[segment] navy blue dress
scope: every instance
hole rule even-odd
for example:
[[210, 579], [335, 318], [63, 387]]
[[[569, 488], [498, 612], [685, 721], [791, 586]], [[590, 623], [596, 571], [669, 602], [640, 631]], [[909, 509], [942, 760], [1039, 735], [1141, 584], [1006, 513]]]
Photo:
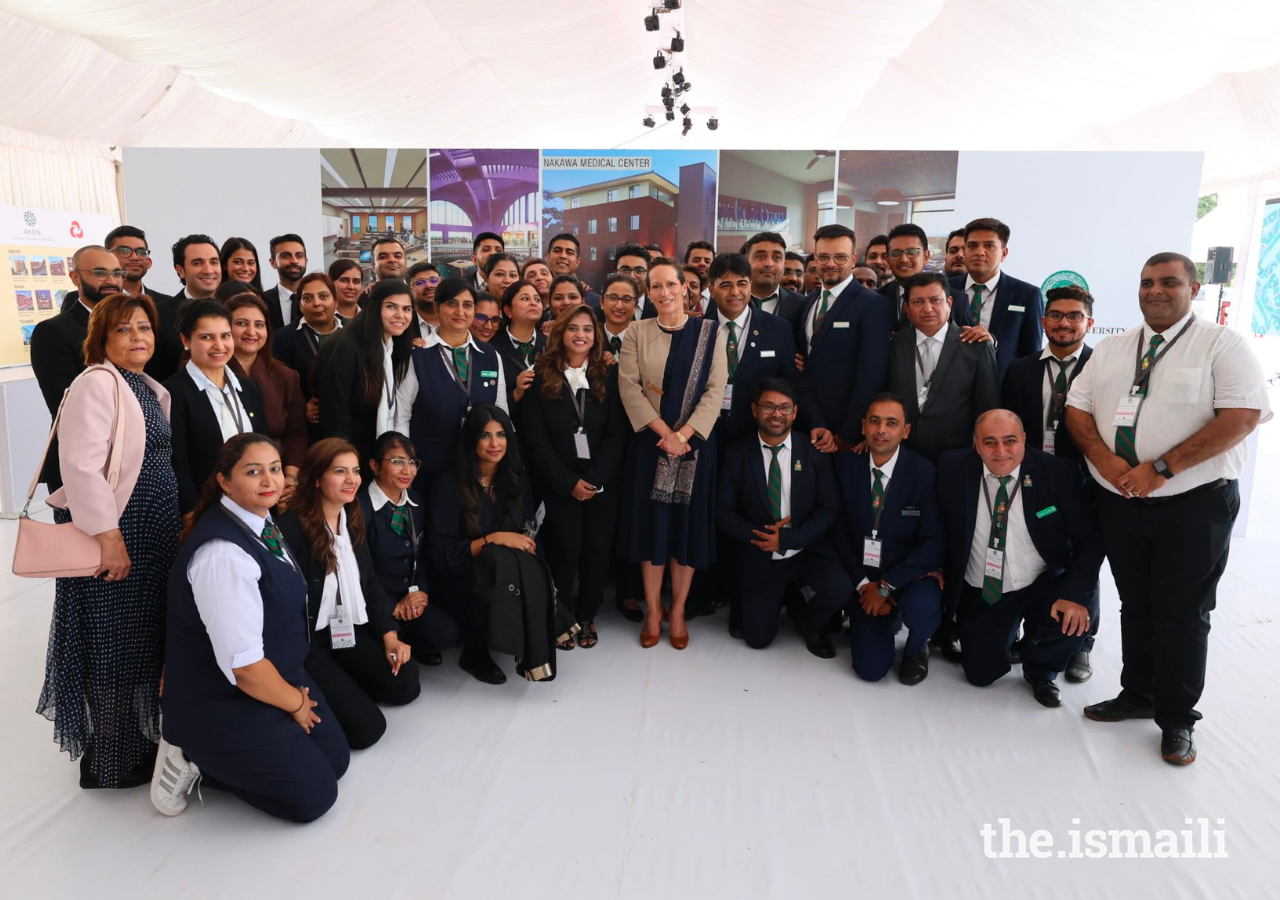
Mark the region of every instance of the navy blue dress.
[[[171, 428], [159, 401], [140, 375], [118, 369], [141, 406], [146, 428], [144, 457], [136, 485], [118, 522], [132, 566], [126, 579], [108, 582], [95, 577], [57, 578], [44, 684], [36, 710], [54, 723], [56, 741], [74, 759], [87, 752], [90, 756], [89, 771], [103, 787], [118, 786], [127, 772], [153, 758], [160, 735], [159, 685], [164, 659], [167, 578], [176, 553], [180, 522], [177, 481], [172, 464]], [[55, 522], [71, 522], [70, 511], [55, 509]]]

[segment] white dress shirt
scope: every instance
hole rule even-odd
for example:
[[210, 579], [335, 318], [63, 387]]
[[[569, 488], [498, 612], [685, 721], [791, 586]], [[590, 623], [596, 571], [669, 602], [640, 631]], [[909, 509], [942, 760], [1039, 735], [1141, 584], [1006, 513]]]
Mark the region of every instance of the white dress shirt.
[[642, 292], [638, 297], [636, 307], [633, 314], [633, 320], [637, 321], [641, 320], [647, 296]]
[[744, 307], [741, 313], [735, 319], [728, 319], [716, 306], [716, 315], [722, 331], [727, 339], [729, 335], [728, 325], [731, 321], [735, 327], [739, 360], [742, 356], [747, 345], [748, 330], [750, 325], [751, 306], [748, 302]]
[[814, 333], [816, 329], [815, 324], [819, 310], [822, 304], [821, 298], [823, 290], [831, 290], [831, 296], [828, 308], [828, 314], [839, 298], [842, 293], [853, 281], [852, 271], [849, 276], [838, 284], [828, 289], [825, 285], [820, 284], [818, 290], [817, 297], [805, 321], [805, 334], [807, 343], [811, 346]]
[[424, 341], [434, 333], [435, 327], [431, 325], [420, 315], [416, 315], [416, 321], [420, 336]]
[[[259, 563], [236, 543], [215, 537], [198, 548], [187, 563], [186, 576], [191, 586], [196, 607], [210, 640], [218, 667], [232, 684], [236, 683], [234, 669], [250, 665], [264, 658], [262, 597], [259, 586], [261, 571]], [[221, 504], [256, 535], [260, 535], [268, 519], [249, 513], [225, 495]]]
[[185, 370], [199, 390], [205, 393], [220, 427], [223, 442], [240, 433], [253, 432], [254, 424], [241, 403], [239, 395], [240, 383], [232, 370], [228, 367], [224, 367], [224, 384], [220, 390], [192, 361], [188, 361]]
[[[1161, 346], [1135, 428], [1136, 455], [1143, 462], [1155, 461], [1196, 433], [1214, 419], [1214, 410], [1237, 408], [1260, 410], [1260, 425], [1273, 417], [1260, 364], [1240, 333], [1197, 317], [1176, 345], [1169, 346], [1188, 320], [1189, 315], [1163, 332], [1167, 343]], [[1145, 354], [1154, 331], [1145, 325], [1102, 340], [1072, 384], [1066, 404], [1092, 415], [1102, 441], [1112, 450], [1115, 446], [1115, 415], [1121, 399], [1129, 394], [1133, 382], [1139, 341]], [[1148, 496], [1154, 497], [1173, 496], [1221, 478], [1238, 479], [1247, 459], [1246, 442], [1241, 441], [1228, 451], [1182, 471]], [[1089, 460], [1090, 473], [1102, 488], [1118, 493]]]
[[[882, 472], [881, 485], [886, 495], [895, 468], [900, 455], [900, 447], [895, 449], [894, 453], [884, 465], [877, 466], [873, 459], [869, 459], [870, 464], [868, 472], [871, 495], [874, 499], [874, 489], [876, 480], [874, 470], [878, 468]], [[857, 586], [858, 591], [871, 581], [864, 577]], [[875, 517], [873, 511], [872, 517], [874, 523]]]
[[[1012, 471], [1005, 490], [1011, 501], [1004, 545], [1000, 549], [1004, 551], [1002, 593], [1006, 594], [1026, 588], [1049, 567], [1036, 550], [1027, 527], [1023, 504], [1022, 488], [1019, 484], [1021, 466]], [[991, 532], [991, 520], [1000, 484], [999, 478], [986, 469], [984, 464], [983, 473], [992, 506], [987, 506], [987, 495], [979, 488], [974, 532], [965, 573], [966, 584], [981, 589], [984, 580], [986, 554]], [[1014, 495], [1015, 486], [1019, 491]]]
[[315, 630], [320, 631], [329, 627], [330, 619], [337, 615], [339, 589], [343, 608], [346, 617], [355, 624], [366, 624], [368, 620], [366, 605], [361, 586], [358, 562], [355, 556], [347, 525], [345, 506], [340, 513], [338, 531], [336, 535], [330, 532], [333, 539], [333, 548], [336, 558], [336, 571], [327, 574], [324, 580], [320, 605], [316, 620]]
[[393, 342], [391, 338], [384, 338], [383, 345], [384, 350], [383, 359], [384, 372], [382, 389], [379, 393], [379, 398], [376, 413], [376, 434], [380, 435], [392, 429], [396, 420], [397, 404], [396, 400], [397, 394], [395, 379], [393, 356]]
[[759, 304], [759, 308], [765, 312], [776, 315], [780, 299], [780, 288], [776, 288], [773, 293], [764, 298], [760, 298], [752, 295], [751, 299]]
[[[400, 383], [396, 391], [394, 426], [394, 430], [404, 435], [408, 435], [414, 403], [419, 392], [419, 386], [414, 366], [410, 365], [404, 379]], [[426, 341], [422, 350], [438, 347], [448, 370], [452, 371], [452, 347], [445, 342], [436, 330]], [[503, 364], [499, 358], [496, 368], [497, 372], [497, 389], [495, 405], [509, 414]], [[468, 358], [474, 366], [480, 349], [473, 338], [469, 333], [463, 346], [469, 347]], [[478, 372], [472, 377], [480, 377]]]
[[399, 506], [407, 502], [413, 508], [419, 505], [411, 499], [407, 490], [402, 492], [399, 502], [392, 500], [381, 488], [376, 480], [371, 480], [369, 484], [368, 493], [372, 509], [378, 511], [389, 502], [394, 506]]
[[[1059, 363], [1066, 364], [1061, 367], [1064, 372], [1069, 384], [1073, 372], [1078, 364], [1080, 353], [1079, 348], [1066, 358], [1061, 360], [1053, 354], [1052, 345], [1046, 345], [1040, 356], [1041, 361], [1052, 359], [1052, 363], [1044, 367], [1045, 371], [1042, 380], [1042, 417], [1038, 426], [1034, 423], [1024, 423], [1024, 428], [1030, 430], [1038, 427], [1041, 431], [1045, 430], [1053, 393], [1053, 387], [1059, 372]], [[1064, 402], [1064, 414], [1060, 419], [1065, 417], [1065, 399]]]
[[[1002, 273], [997, 270], [996, 274], [983, 286], [982, 299], [982, 306], [980, 312], [980, 324], [989, 331], [994, 307], [994, 299]], [[974, 296], [973, 286], [977, 283], [970, 274], [966, 278], [964, 291], [971, 303]]]
[[[790, 488], [791, 474], [791, 433], [788, 434], [781, 444], [782, 449], [777, 456], [781, 474], [780, 509], [780, 518], [784, 519], [791, 516]], [[766, 489], [768, 484], [769, 470], [773, 458], [773, 454], [768, 444], [758, 438], [761, 451], [764, 470]], [[789, 558], [800, 552], [798, 548], [783, 552], [775, 552], [771, 555], [773, 560], [781, 560]]]

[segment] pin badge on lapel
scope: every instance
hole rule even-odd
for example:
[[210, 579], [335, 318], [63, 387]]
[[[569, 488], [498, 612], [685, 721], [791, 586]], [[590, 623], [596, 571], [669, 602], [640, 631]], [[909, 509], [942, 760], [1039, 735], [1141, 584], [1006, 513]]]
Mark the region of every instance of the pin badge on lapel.
[[750, 346], [754, 348], [756, 346], [756, 342], [752, 341], [750, 342]]
[[1028, 475], [1023, 477], [1023, 483], [1022, 481], [1024, 487], [1032, 487], [1032, 478]]
[[794, 464], [794, 471], [802, 471], [802, 464], [800, 460], [796, 460]]

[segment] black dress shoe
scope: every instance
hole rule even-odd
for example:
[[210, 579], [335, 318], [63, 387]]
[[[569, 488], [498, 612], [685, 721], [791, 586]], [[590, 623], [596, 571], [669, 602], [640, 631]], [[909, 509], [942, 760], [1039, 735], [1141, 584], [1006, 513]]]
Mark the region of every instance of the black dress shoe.
[[942, 625], [935, 633], [931, 640], [940, 650], [944, 658], [950, 662], [961, 663], [961, 649], [958, 632], [953, 625]]
[[464, 654], [459, 661], [459, 665], [476, 679], [487, 684], [499, 685], [504, 683], [507, 679], [505, 674], [487, 654], [471, 658]]
[[819, 658], [826, 659], [834, 658], [836, 654], [830, 638], [825, 634], [821, 632], [817, 632], [805, 635], [806, 647], [811, 654]]
[[1115, 722], [1138, 718], [1154, 718], [1154, 708], [1150, 703], [1143, 701], [1134, 701], [1123, 693], [1115, 698], [1085, 707], [1083, 711], [1086, 717], [1098, 722]]
[[1012, 644], [1010, 655], [1010, 664], [1013, 666], [1020, 665], [1022, 661], [1020, 652], [1021, 646], [1021, 640], [1020, 638]]
[[739, 640], [743, 640], [743, 633], [741, 619], [741, 615], [735, 616], [731, 611], [729, 619], [728, 631], [732, 638]]
[[1071, 659], [1068, 664], [1065, 675], [1067, 680], [1074, 683], [1082, 683], [1089, 680], [1093, 672], [1090, 661], [1090, 651], [1078, 651]]
[[839, 635], [843, 629], [844, 615], [844, 611], [840, 610], [832, 615], [823, 626], [823, 633]]
[[1062, 705], [1060, 690], [1053, 681], [1041, 679], [1032, 679], [1024, 675], [1024, 679], [1032, 686], [1034, 698], [1042, 705], [1049, 708], [1056, 708]]
[[642, 622], [644, 619], [644, 614], [642, 610], [637, 607], [633, 608], [627, 607], [623, 602], [623, 598], [615, 598], [615, 607], [623, 616], [627, 620], [633, 622]]
[[1193, 739], [1191, 730], [1179, 728], [1170, 728], [1162, 730], [1161, 755], [1166, 762], [1177, 765], [1188, 765], [1194, 762], [1196, 758], [1196, 749]]
[[910, 657], [904, 657], [901, 663], [899, 673], [899, 680], [901, 684], [911, 686], [921, 682], [928, 676], [928, 668], [929, 650], [927, 643], [919, 653]]

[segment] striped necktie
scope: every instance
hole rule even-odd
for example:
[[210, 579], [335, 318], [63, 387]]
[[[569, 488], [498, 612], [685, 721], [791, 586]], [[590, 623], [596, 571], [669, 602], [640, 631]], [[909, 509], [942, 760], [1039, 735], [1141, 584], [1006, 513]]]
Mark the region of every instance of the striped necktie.
[[970, 304], [970, 312], [974, 325], [981, 325], [981, 311], [983, 304], [982, 294], [986, 286], [976, 283], [973, 287], [974, 295]]
[[780, 521], [782, 517], [782, 504], [781, 500], [782, 486], [782, 475], [778, 455], [783, 448], [783, 443], [775, 446], [766, 446], [772, 455], [769, 465], [767, 487], [771, 513], [774, 522]]
[[406, 502], [394, 507], [390, 524], [393, 531], [398, 535], [402, 537], [409, 531], [410, 519], [410, 515], [408, 503]]
[[[1136, 418], [1134, 425], [1116, 426], [1115, 442], [1116, 454], [1132, 466], [1138, 465], [1140, 461], [1136, 452]], [[1148, 392], [1150, 367], [1156, 356], [1158, 348], [1165, 340], [1161, 334], [1154, 334], [1150, 340], [1150, 346], [1141, 363], [1141, 375], [1138, 382], [1134, 386], [1135, 392], [1144, 399]]]
[[[988, 548], [1005, 551], [1008, 517], [1008, 503], [1007, 485], [1012, 476], [999, 476], [999, 488], [996, 495], [994, 508], [992, 515]], [[997, 578], [985, 574], [985, 563], [982, 591], [982, 598], [989, 604], [994, 604], [999, 601], [1002, 595], [1003, 569], [1001, 577]], [[1007, 565], [1007, 552], [1003, 560]]]
[[464, 343], [462, 347], [452, 348], [453, 362], [455, 371], [460, 382], [464, 385], [467, 383], [469, 375], [469, 365], [467, 353], [467, 347]]
[[1054, 360], [1057, 364], [1059, 369], [1058, 374], [1053, 384], [1052, 393], [1046, 419], [1046, 428], [1055, 430], [1062, 414], [1068, 385], [1066, 373], [1066, 366], [1075, 360], [1074, 356], [1066, 360]]
[[828, 289], [824, 289], [819, 307], [814, 322], [814, 328], [815, 332], [820, 327], [823, 320], [829, 310], [830, 300], [833, 293]]
[[280, 542], [279, 532], [271, 521], [267, 521], [262, 530], [261, 537], [264, 543], [273, 554], [278, 558], [283, 559], [284, 555]]
[[885, 491], [882, 480], [884, 472], [878, 468], [873, 468], [874, 483], [872, 488], [873, 498], [873, 521], [876, 513], [883, 507]]
[[729, 380], [732, 381], [740, 360], [739, 359], [737, 331], [738, 325], [734, 322], [726, 322], [729, 333], [726, 343], [726, 354]]

